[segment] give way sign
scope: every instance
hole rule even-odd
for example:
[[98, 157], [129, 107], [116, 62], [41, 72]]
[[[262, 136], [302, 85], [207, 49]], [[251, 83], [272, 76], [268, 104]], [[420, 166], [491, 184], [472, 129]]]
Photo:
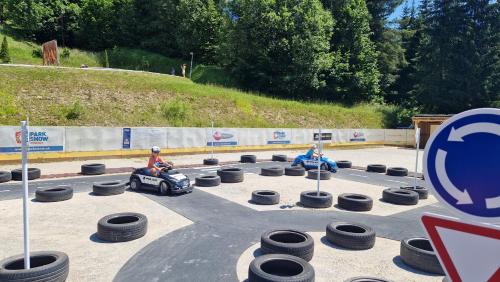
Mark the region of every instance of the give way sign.
[[466, 223], [457, 219], [429, 213], [425, 213], [422, 217], [422, 222], [436, 252], [440, 262], [451, 281], [456, 282], [500, 282], [500, 227], [494, 225]]

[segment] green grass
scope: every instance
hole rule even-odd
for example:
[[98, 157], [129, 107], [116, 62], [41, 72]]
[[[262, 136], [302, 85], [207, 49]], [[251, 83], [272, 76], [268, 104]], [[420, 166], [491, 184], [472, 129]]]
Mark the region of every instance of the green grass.
[[29, 116], [32, 125], [59, 125], [146, 126], [209, 126], [212, 119], [217, 127], [297, 127], [316, 128], [320, 126], [327, 128], [381, 128], [386, 126], [387, 115], [391, 112], [391, 107], [365, 104], [348, 107], [331, 103], [314, 103], [277, 99], [217, 86], [197, 84], [188, 79], [161, 74], [71, 69], [14, 67], [0, 66], [0, 125], [18, 125], [19, 121]]

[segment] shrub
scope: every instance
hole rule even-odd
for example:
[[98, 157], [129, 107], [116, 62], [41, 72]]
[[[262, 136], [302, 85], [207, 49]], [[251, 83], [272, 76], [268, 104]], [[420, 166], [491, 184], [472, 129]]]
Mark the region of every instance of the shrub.
[[83, 106], [82, 106], [78, 101], [74, 103], [69, 107], [65, 110], [65, 117], [69, 120], [74, 120], [78, 119], [83, 115], [85, 110]]
[[41, 58], [43, 57], [43, 53], [41, 49], [42, 48], [36, 48], [32, 50], [32, 57], [37, 58]]
[[182, 125], [182, 122], [186, 120], [190, 115], [191, 109], [190, 105], [184, 102], [181, 99], [177, 98], [172, 101], [165, 102], [160, 106], [162, 116], [174, 124], [172, 125]]
[[0, 50], [0, 59], [2, 62], [3, 63], [8, 63], [11, 61], [10, 56], [8, 44], [6, 36], [4, 36], [3, 39]]
[[63, 48], [63, 50], [61, 56], [62, 58], [66, 58], [66, 59], [70, 57], [70, 50], [67, 48]]

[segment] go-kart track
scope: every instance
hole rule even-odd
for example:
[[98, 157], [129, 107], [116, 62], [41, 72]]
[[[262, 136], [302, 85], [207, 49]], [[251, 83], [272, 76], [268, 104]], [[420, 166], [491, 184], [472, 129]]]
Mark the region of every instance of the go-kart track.
[[[265, 161], [254, 163], [240, 163], [236, 161], [228, 166], [243, 169], [245, 180], [239, 183], [224, 183], [215, 187], [194, 187], [194, 193], [164, 196], [151, 192], [126, 190], [124, 194], [106, 197], [95, 196], [92, 192], [93, 183], [107, 181], [129, 181], [130, 173], [34, 180], [29, 183], [30, 198], [34, 195], [36, 189], [66, 185], [73, 187], [75, 195], [71, 200], [53, 203], [31, 202], [31, 238], [33, 251], [44, 250], [59, 250], [68, 254], [70, 262], [70, 273], [67, 281], [243, 281], [248, 278], [248, 267], [253, 258], [261, 254], [259, 241], [262, 233], [269, 230], [284, 229], [302, 230], [310, 234], [314, 240], [314, 257], [310, 262], [315, 269], [316, 281], [345, 281], [350, 278], [360, 276], [373, 276], [393, 281], [441, 281], [443, 276], [422, 271], [406, 265], [400, 258], [400, 241], [406, 238], [424, 237], [425, 233], [420, 223], [420, 217], [423, 211], [450, 214], [431, 196], [415, 205], [395, 205], [382, 200], [382, 191], [387, 187], [413, 186], [413, 178], [392, 176], [381, 173], [368, 172], [362, 167], [342, 168], [332, 175], [330, 180], [321, 180], [321, 190], [333, 194], [334, 206], [324, 209], [315, 209], [304, 207], [299, 203], [301, 191], [316, 190], [316, 180], [294, 176], [271, 177], [260, 175], [262, 168], [290, 166], [290, 163]], [[2, 231], [0, 235], [0, 258], [5, 258], [22, 252], [22, 221], [21, 208], [22, 186], [19, 181], [0, 184], [0, 212], [2, 216]], [[97, 219], [109, 214], [119, 212], [139, 212], [145, 214], [149, 219], [147, 235], [134, 241], [118, 243], [106, 243], [95, 236]], [[377, 238], [374, 247], [369, 250], [349, 250], [330, 243], [325, 237], [325, 228], [331, 222], [347, 222], [367, 225], [375, 230]], [[364, 212], [345, 211], [337, 205], [337, 196], [343, 193], [357, 193], [370, 196], [373, 200], [373, 210]], [[274, 190], [280, 192], [281, 198], [279, 204], [266, 206], [257, 205], [250, 200], [253, 190]], [[177, 169], [190, 178], [192, 183], [197, 176], [215, 175], [220, 166], [200, 166]], [[418, 185], [425, 186], [425, 182], [418, 178]]]

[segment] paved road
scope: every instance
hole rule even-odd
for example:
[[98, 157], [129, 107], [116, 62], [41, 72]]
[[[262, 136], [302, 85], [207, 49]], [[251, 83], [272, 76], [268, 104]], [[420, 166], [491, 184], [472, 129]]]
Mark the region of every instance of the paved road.
[[[165, 197], [150, 193], [141, 194], [190, 219], [193, 224], [168, 234], [154, 241], [132, 257], [122, 268], [113, 281], [237, 281], [236, 264], [239, 257], [247, 248], [259, 241], [261, 233], [266, 230], [278, 228], [296, 229], [308, 231], [323, 231], [328, 223], [335, 220], [364, 223], [373, 227], [377, 231], [377, 236], [398, 240], [412, 236], [423, 236], [424, 234], [419, 222], [419, 217], [424, 210], [448, 214], [445, 210], [437, 205], [418, 208], [402, 213], [384, 217], [375, 215], [328, 211], [287, 210], [262, 212], [251, 209], [202, 191], [198, 190], [193, 193], [179, 196]], [[334, 176], [337, 178], [388, 187], [396, 187], [413, 183], [413, 179], [406, 177], [394, 177], [352, 169], [342, 169]], [[52, 180], [33, 181], [30, 185], [30, 193], [33, 193], [36, 188], [70, 184], [77, 192], [89, 192], [93, 182], [113, 180], [128, 180], [128, 174], [90, 177], [82, 177]], [[21, 198], [21, 183], [0, 184], [0, 200]], [[200, 168], [178, 169], [192, 178], [201, 175], [214, 174], [218, 167], [200, 167]], [[271, 166], [270, 161], [256, 164], [236, 164], [232, 166], [243, 168], [246, 173], [260, 173], [260, 167]], [[272, 163], [272, 165], [289, 165], [285, 163]], [[418, 185], [424, 185], [423, 181], [418, 180]]]

